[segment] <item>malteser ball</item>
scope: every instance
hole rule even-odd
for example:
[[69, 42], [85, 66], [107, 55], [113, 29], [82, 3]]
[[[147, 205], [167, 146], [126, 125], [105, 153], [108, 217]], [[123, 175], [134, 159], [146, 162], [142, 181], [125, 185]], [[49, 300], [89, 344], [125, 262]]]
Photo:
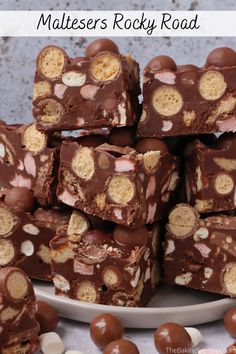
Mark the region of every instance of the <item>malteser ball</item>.
[[41, 335], [43, 333], [54, 332], [58, 326], [59, 318], [57, 310], [53, 307], [47, 302], [43, 301], [36, 301], [36, 311], [35, 315], [38, 322], [40, 326], [40, 331]]
[[154, 138], [144, 138], [140, 140], [139, 141], [135, 146], [135, 148], [138, 152], [143, 154], [149, 151], [159, 151], [163, 154], [168, 152], [168, 150], [167, 146], [164, 141]]
[[121, 225], [116, 225], [115, 230], [114, 228], [113, 235], [114, 239], [117, 243], [121, 245], [134, 247], [135, 246], [139, 246], [146, 245], [148, 241], [149, 236], [147, 227], [146, 226], [142, 226], [138, 228], [132, 229], [129, 228]]
[[99, 53], [103, 51], [108, 51], [116, 53], [119, 53], [119, 51], [118, 47], [112, 40], [108, 39], [98, 39], [92, 42], [86, 47], [85, 54], [86, 57], [93, 57], [97, 55]]
[[119, 320], [114, 316], [112, 314], [106, 313], [98, 316], [91, 322], [90, 327], [90, 334], [91, 338], [96, 346], [101, 349], [104, 349], [107, 345], [115, 340], [121, 339], [123, 335], [123, 326]]
[[109, 144], [121, 147], [125, 147], [128, 146], [132, 147], [134, 144], [134, 133], [131, 128], [126, 127], [122, 127], [120, 128], [114, 128], [110, 133], [108, 139]]
[[175, 323], [164, 323], [157, 329], [154, 335], [154, 340], [155, 346], [157, 350], [160, 354], [167, 354], [179, 350], [179, 352], [189, 352], [192, 347], [192, 343], [190, 335], [188, 333], [183, 326], [180, 325]]
[[222, 48], [217, 48], [215, 49], [211, 52], [209, 54], [206, 61], [206, 67], [214, 66], [217, 67], [230, 67], [236, 65], [236, 53], [233, 49], [226, 47], [220, 47]]
[[162, 55], [161, 56], [157, 56], [152, 59], [146, 66], [146, 69], [148, 69], [154, 72], [165, 70], [176, 71], [177, 67], [176, 64], [172, 58], [168, 56]]
[[26, 212], [32, 211], [34, 207], [35, 201], [35, 199], [32, 192], [25, 187], [15, 187], [6, 192], [4, 200], [5, 204], [9, 207], [17, 207]]
[[108, 234], [103, 232], [99, 230], [90, 230], [85, 234], [83, 236], [83, 240], [89, 244], [97, 245], [100, 244], [104, 244], [107, 242], [109, 243], [111, 240]]
[[77, 139], [78, 144], [80, 144], [82, 146], [95, 148], [100, 145], [102, 145], [106, 141], [104, 137], [100, 135], [95, 135], [89, 135], [83, 136]]
[[236, 338], [236, 308], [231, 308], [231, 309], [227, 311], [224, 317], [224, 326], [226, 331], [234, 338]]
[[112, 342], [104, 349], [103, 354], [138, 354], [140, 353], [136, 345], [132, 342], [128, 340], [122, 339], [121, 340], [117, 340]]

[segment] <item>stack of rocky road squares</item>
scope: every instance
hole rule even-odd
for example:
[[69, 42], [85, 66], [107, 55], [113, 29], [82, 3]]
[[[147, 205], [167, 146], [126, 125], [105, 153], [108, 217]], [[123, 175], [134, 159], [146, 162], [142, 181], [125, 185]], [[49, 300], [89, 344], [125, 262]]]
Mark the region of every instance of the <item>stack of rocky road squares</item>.
[[[7, 125], [2, 121], [0, 125], [0, 190], [1, 194], [0, 217], [0, 267], [14, 266], [23, 269], [31, 278], [54, 282], [56, 294], [87, 302], [124, 306], [143, 306], [147, 304], [155, 292], [157, 284], [162, 277], [163, 266], [165, 282], [236, 297], [236, 218], [234, 214], [236, 203], [235, 183], [236, 179], [236, 137], [231, 132], [236, 131], [236, 52], [229, 48], [218, 48], [211, 52], [202, 68], [191, 65], [177, 66], [171, 57], [158, 56], [151, 60], [144, 69], [143, 101], [140, 105], [140, 89], [139, 64], [129, 55], [121, 55], [115, 43], [107, 39], [93, 41], [86, 49], [84, 57], [70, 58], [64, 50], [52, 44], [42, 49], [37, 58], [34, 85], [33, 114], [37, 123], [28, 125]], [[216, 133], [226, 133], [217, 138]], [[165, 222], [167, 231], [165, 236], [164, 228]], [[73, 130], [73, 134], [64, 133]]]

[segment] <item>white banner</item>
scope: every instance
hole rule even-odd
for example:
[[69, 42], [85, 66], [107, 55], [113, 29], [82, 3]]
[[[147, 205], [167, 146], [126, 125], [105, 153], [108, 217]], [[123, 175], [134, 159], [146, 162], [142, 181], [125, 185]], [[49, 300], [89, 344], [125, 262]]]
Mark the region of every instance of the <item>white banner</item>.
[[107, 37], [105, 36], [124, 37], [136, 36], [143, 37], [148, 36], [153, 37], [172, 36], [176, 37], [191, 36], [220, 36], [224, 37], [231, 36], [236, 36], [236, 11], [152, 11], [42, 11], [0, 11], [0, 36], [22, 36], [31, 37], [58, 36], [62, 37], [66, 36]]

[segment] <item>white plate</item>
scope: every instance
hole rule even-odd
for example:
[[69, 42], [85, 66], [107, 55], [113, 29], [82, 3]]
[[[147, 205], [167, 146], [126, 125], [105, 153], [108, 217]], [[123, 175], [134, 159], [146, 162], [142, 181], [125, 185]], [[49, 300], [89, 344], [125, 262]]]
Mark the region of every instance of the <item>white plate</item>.
[[236, 299], [231, 299], [216, 295], [192, 290], [179, 287], [161, 286], [157, 291], [155, 296], [147, 308], [135, 308], [121, 307], [93, 304], [78, 301], [54, 295], [54, 289], [52, 285], [41, 282], [34, 282], [34, 287], [36, 295], [38, 299], [47, 301], [57, 308], [61, 316], [67, 318], [82, 322], [90, 323], [91, 320], [100, 313], [108, 312], [112, 313], [121, 319], [125, 327], [130, 328], [155, 328], [164, 322], [176, 322], [185, 326], [189, 326], [214, 321], [223, 318], [224, 314], [228, 309], [236, 304]]

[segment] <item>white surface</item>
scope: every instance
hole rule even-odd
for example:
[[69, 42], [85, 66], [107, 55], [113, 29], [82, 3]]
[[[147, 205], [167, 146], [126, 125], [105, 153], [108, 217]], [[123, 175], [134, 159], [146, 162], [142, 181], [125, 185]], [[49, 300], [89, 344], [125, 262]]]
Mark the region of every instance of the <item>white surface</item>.
[[[89, 326], [85, 324], [69, 320], [62, 319], [60, 323], [58, 330], [59, 335], [62, 337], [67, 350], [76, 350], [80, 351], [84, 354], [102, 354], [94, 345], [90, 338], [89, 331]], [[198, 347], [198, 349], [207, 348], [213, 348], [222, 351], [235, 341], [225, 332], [222, 321], [212, 323], [195, 327], [200, 330], [203, 335], [203, 341]], [[154, 330], [129, 330], [125, 329], [125, 337], [133, 341], [138, 347], [141, 354], [157, 354], [153, 342], [153, 338]], [[174, 316], [172, 321], [175, 321]]]
[[60, 314], [64, 317], [75, 320], [88, 323], [97, 315], [104, 312], [110, 312], [117, 316], [127, 328], [155, 328], [162, 323], [174, 321], [185, 326], [192, 326], [198, 324], [205, 323], [221, 319], [227, 309], [236, 304], [235, 300], [221, 297], [217, 295], [209, 294], [179, 287], [162, 286], [158, 290], [155, 296], [147, 308], [133, 308], [113, 306], [107, 306], [95, 304], [85, 303], [54, 295], [54, 289], [52, 285], [39, 282], [34, 282], [35, 293], [38, 299], [47, 301], [57, 308]]

